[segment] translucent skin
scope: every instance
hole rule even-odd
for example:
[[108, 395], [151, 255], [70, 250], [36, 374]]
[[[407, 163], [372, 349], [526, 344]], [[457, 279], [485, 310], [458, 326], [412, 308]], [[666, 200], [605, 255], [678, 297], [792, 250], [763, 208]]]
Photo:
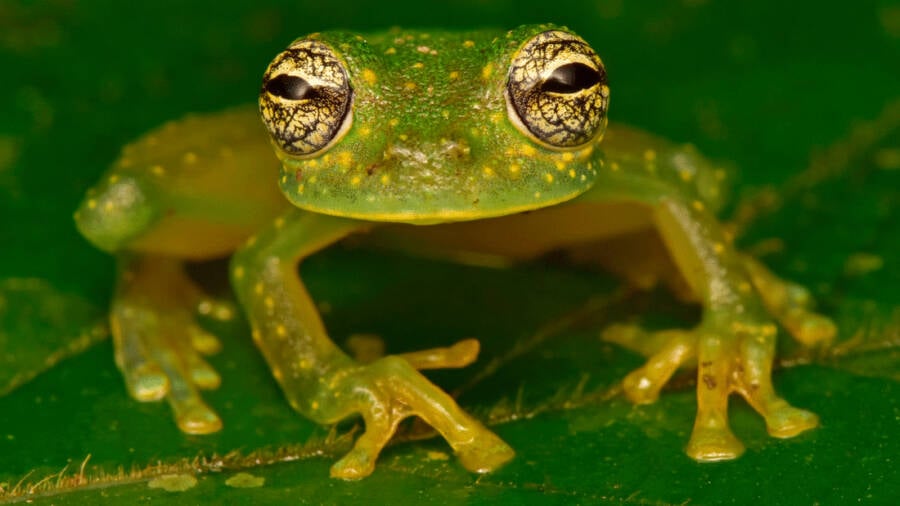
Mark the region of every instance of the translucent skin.
[[360, 414], [367, 428], [352, 450], [332, 467], [332, 476], [353, 480], [372, 473], [378, 454], [404, 418], [418, 415], [442, 434], [466, 468], [476, 472], [492, 471], [513, 457], [513, 450], [416, 370], [465, 366], [476, 359], [479, 345], [470, 339], [453, 346], [382, 358], [368, 364], [357, 363], [332, 343], [296, 268], [304, 258], [352, 234], [368, 230], [367, 238], [461, 258], [470, 253], [523, 260], [564, 248], [578, 261], [600, 263], [642, 288], [664, 282], [683, 298], [702, 304], [704, 316], [696, 329], [651, 333], [623, 325], [606, 330], [604, 338], [647, 354], [648, 362], [623, 380], [627, 397], [637, 403], [652, 402], [677, 368], [698, 363], [698, 413], [687, 451], [694, 459], [708, 461], [736, 458], [744, 448], [728, 429], [727, 400], [732, 391], [741, 394], [765, 419], [771, 435], [786, 438], [817, 426], [817, 416], [789, 405], [774, 393], [770, 374], [778, 321], [797, 339], [809, 345], [830, 340], [836, 331], [830, 320], [806, 310], [810, 299], [802, 288], [779, 279], [757, 262], [735, 250], [713, 215], [723, 201], [726, 175], [694, 150], [618, 124], [577, 148], [555, 149], [534, 138], [517, 125], [502, 95], [510, 63], [529, 38], [557, 27], [542, 24], [503, 32], [446, 33], [393, 31], [364, 37], [344, 32], [313, 35], [334, 49], [355, 93], [351, 122], [327, 148], [302, 158], [272, 147], [255, 109], [243, 108], [171, 122], [129, 145], [97, 186], [90, 190], [75, 215], [81, 234], [119, 259], [118, 281], [110, 315], [118, 363], [132, 395], [139, 400], [168, 399], [180, 428], [188, 433], [213, 433], [223, 424], [198, 391], [219, 386], [219, 376], [200, 356], [218, 349], [218, 341], [195, 325], [195, 311], [228, 319], [233, 309], [203, 296], [183, 274], [183, 262], [232, 255], [231, 282], [251, 325], [253, 337], [294, 409], [321, 424]]

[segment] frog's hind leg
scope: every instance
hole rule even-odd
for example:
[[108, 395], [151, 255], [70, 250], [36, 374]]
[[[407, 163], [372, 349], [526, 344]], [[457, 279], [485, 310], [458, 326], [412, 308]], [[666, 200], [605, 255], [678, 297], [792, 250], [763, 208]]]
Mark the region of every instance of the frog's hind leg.
[[223, 424], [217, 414], [203, 402], [197, 389], [214, 389], [220, 385], [220, 377], [200, 355], [215, 353], [220, 347], [218, 339], [200, 328], [194, 319], [198, 312], [225, 319], [232, 313], [229, 307], [206, 298], [184, 273], [181, 262], [167, 257], [148, 255], [122, 255], [119, 259], [119, 281], [113, 301], [110, 315], [116, 362], [123, 374], [130, 394], [139, 401], [151, 401], [166, 398], [174, 412], [179, 428], [186, 433], [204, 434], [218, 431]]

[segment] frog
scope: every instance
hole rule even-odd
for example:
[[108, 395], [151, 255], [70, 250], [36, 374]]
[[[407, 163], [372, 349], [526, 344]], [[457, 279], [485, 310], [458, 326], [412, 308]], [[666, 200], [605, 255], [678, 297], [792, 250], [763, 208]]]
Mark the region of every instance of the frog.
[[[239, 308], [247, 318], [251, 336], [292, 409], [318, 424], [332, 424], [356, 416], [365, 426], [350, 450], [330, 467], [331, 477], [356, 480], [372, 473], [379, 455], [405, 418], [417, 416], [444, 438], [467, 471], [493, 472], [514, 457], [515, 450], [422, 374], [422, 370], [463, 367], [477, 360], [479, 341], [468, 338], [447, 346], [361, 360], [334, 344], [301, 277], [305, 258], [351, 238], [454, 259], [495, 258], [513, 263], [535, 261], [561, 251], [574, 263], [605, 267], [640, 289], [666, 285], [678, 298], [701, 306], [700, 320], [694, 328], [650, 331], [626, 322], [604, 330], [603, 338], [645, 355], [647, 362], [622, 379], [622, 391], [633, 404], [653, 403], [678, 369], [697, 367], [697, 413], [685, 453], [700, 462], [736, 459], [745, 448], [729, 427], [727, 406], [731, 393], [738, 393], [764, 419], [770, 436], [788, 439], [818, 426], [816, 414], [793, 406], [776, 393], [771, 376], [779, 328], [805, 346], [827, 344], [837, 332], [832, 320], [814, 311], [808, 289], [777, 276], [756, 259], [737, 250], [728, 228], [715, 218], [726, 200], [729, 170], [705, 158], [693, 145], [676, 143], [637, 128], [608, 122], [610, 88], [606, 69], [598, 53], [571, 29], [551, 24], [534, 24], [503, 31], [391, 30], [368, 34], [340, 31], [316, 32], [293, 41], [265, 70], [256, 106], [240, 106], [220, 112], [190, 115], [158, 127], [128, 145], [96, 185], [89, 189], [74, 215], [77, 228], [88, 241], [116, 258], [116, 282], [109, 313], [115, 360], [130, 394], [139, 401], [167, 401], [182, 432], [203, 435], [222, 429], [221, 417], [204, 401], [201, 391], [218, 388], [222, 379], [205, 357], [221, 348], [218, 338], [200, 325], [202, 315], [230, 319]], [[229, 276], [238, 306], [207, 296], [186, 273], [188, 263], [229, 257]]]

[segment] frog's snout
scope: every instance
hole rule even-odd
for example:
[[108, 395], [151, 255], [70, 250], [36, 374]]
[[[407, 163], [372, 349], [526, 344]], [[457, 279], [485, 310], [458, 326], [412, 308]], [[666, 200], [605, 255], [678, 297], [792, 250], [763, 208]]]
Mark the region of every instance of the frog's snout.
[[401, 165], [411, 166], [411, 165], [436, 168], [455, 164], [466, 163], [470, 158], [471, 150], [467, 141], [462, 138], [442, 138], [436, 141], [418, 142], [411, 142], [409, 135], [404, 135], [396, 142], [391, 143], [386, 147], [384, 155], [385, 160], [392, 160]]
[[123, 247], [132, 239], [141, 234], [154, 219], [156, 215], [155, 208], [151, 206], [142, 185], [132, 176], [111, 176], [101, 186], [90, 189], [74, 215], [76, 225], [81, 234], [97, 247], [107, 251], [114, 251]]

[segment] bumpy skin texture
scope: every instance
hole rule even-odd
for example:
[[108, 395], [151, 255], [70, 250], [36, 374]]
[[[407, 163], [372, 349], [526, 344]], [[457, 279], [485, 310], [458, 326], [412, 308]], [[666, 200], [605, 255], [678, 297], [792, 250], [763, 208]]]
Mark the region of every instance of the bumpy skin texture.
[[378, 455], [404, 418], [418, 415], [442, 434], [466, 468], [476, 472], [492, 471], [513, 457], [513, 451], [416, 370], [469, 365], [477, 357], [478, 343], [469, 339], [453, 346], [358, 362], [333, 345], [296, 269], [305, 257], [362, 230], [368, 239], [462, 259], [471, 254], [526, 260], [563, 249], [576, 262], [602, 264], [641, 288], [664, 282], [682, 298], [702, 304], [704, 316], [696, 329], [649, 333], [632, 326], [613, 326], [603, 337], [648, 355], [648, 363], [624, 379], [625, 393], [635, 403], [652, 402], [677, 368], [698, 364], [698, 414], [687, 452], [700, 461], [736, 458], [744, 448], [727, 427], [727, 400], [732, 391], [741, 394], [765, 418], [772, 436], [787, 438], [817, 425], [816, 415], [792, 407], [775, 394], [770, 378], [778, 322], [806, 345], [829, 341], [836, 331], [831, 321], [808, 310], [809, 298], [804, 289], [779, 279], [756, 261], [735, 251], [713, 216], [724, 199], [723, 182], [728, 176], [693, 150], [621, 125], [613, 125], [604, 138], [609, 93], [602, 61], [586, 43], [564, 28], [532, 24], [506, 32], [453, 33], [394, 31], [365, 36], [338, 31], [299, 38], [267, 68], [260, 93], [260, 112], [244, 108], [172, 122], [128, 146], [100, 184], [90, 190], [75, 216], [79, 229], [95, 245], [118, 255], [120, 269], [111, 314], [117, 361], [131, 393], [139, 400], [168, 399], [183, 431], [200, 434], [218, 430], [222, 420], [203, 402], [198, 389], [218, 387], [219, 377], [200, 355], [216, 351], [219, 343], [195, 324], [196, 312], [228, 319], [234, 308], [203, 297], [183, 273], [183, 262], [232, 254], [231, 280], [256, 342], [294, 409], [319, 423], [333, 423], [352, 415], [361, 415], [367, 429], [349, 453], [332, 467], [332, 476], [349, 479], [371, 474]]

